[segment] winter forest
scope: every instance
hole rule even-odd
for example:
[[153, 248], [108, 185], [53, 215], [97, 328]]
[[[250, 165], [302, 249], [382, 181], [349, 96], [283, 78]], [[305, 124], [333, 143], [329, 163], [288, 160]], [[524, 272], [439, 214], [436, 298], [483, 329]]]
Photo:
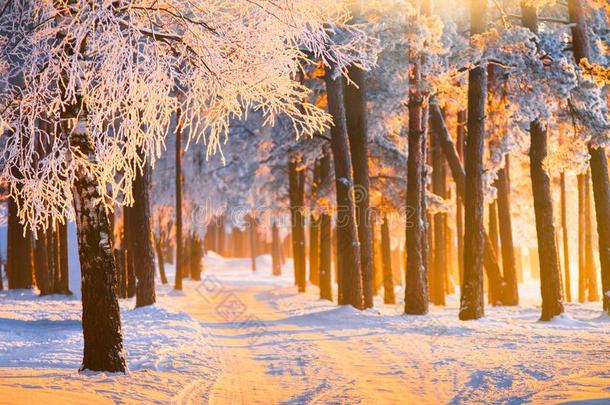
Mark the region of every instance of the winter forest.
[[610, 2], [601, 0], [0, 0], [0, 403], [354, 404], [610, 402], [610, 178], [609, 174], [610, 122]]

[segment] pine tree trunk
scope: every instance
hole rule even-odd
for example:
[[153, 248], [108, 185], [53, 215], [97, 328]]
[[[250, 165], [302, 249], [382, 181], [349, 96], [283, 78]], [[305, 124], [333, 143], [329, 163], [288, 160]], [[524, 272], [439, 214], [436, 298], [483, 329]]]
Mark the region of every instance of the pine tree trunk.
[[586, 273], [588, 292], [588, 301], [592, 302], [599, 301], [597, 278], [597, 271], [594, 260], [593, 251], [592, 219], [591, 201], [590, 182], [590, 177], [588, 172], [585, 176], [584, 185], [585, 215], [585, 251]]
[[[499, 242], [498, 221], [497, 209], [496, 200], [488, 205], [489, 213], [488, 220], [489, 218], [488, 234], [495, 252], [499, 252], [500, 250]], [[488, 300], [489, 304], [494, 304], [494, 302], [491, 287], [488, 290]]]
[[610, 185], [608, 181], [608, 165], [606, 155], [604, 149], [600, 148], [595, 149], [591, 148], [589, 150], [591, 157], [590, 163], [592, 176], [593, 191], [596, 213], [600, 262], [602, 287], [603, 309], [610, 315]]
[[154, 304], [156, 302], [155, 281], [154, 251], [152, 244], [152, 229], [150, 211], [150, 181], [151, 175], [149, 165], [145, 164], [142, 169], [142, 172], [137, 174], [133, 184], [134, 205], [130, 212], [131, 238], [131, 246], [133, 254], [135, 273], [137, 279], [136, 290], [136, 308]]
[[36, 284], [40, 292], [41, 297], [53, 293], [52, 289], [48, 264], [49, 263], [47, 248], [47, 232], [38, 228], [34, 251]]
[[24, 230], [18, 219], [17, 209], [17, 205], [13, 198], [9, 196], [8, 203], [8, 220], [7, 243], [7, 258], [6, 271], [8, 279], [8, 289], [29, 289], [33, 287], [33, 272], [34, 268], [33, 261], [33, 252], [32, 247], [31, 232], [26, 231], [24, 237]]
[[395, 298], [393, 280], [391, 253], [390, 238], [387, 214], [384, 215], [381, 227], [382, 263], [383, 271], [384, 299], [384, 304], [395, 304]]
[[583, 303], [586, 301], [587, 281], [588, 281], [586, 269], [586, 246], [585, 205], [585, 183], [583, 174], [579, 174], [577, 177], [578, 187], [578, 261], [579, 265], [578, 269], [579, 283], [579, 290], [578, 299], [579, 303]]
[[[463, 284], [463, 189], [460, 193], [456, 181], [456, 225], [458, 257], [457, 256], [460, 288]], [[465, 129], [467, 116], [467, 112], [463, 110], [458, 112], [457, 141], [457, 162], [462, 170], [463, 172], [463, 152], [465, 137]], [[438, 105], [431, 106], [431, 114], [434, 118], [436, 112], [435, 110]], [[443, 136], [441, 139], [441, 148], [445, 144], [442, 142]], [[444, 148], [445, 154], [447, 158], [446, 148]], [[456, 176], [453, 173], [454, 181]], [[434, 120], [432, 120], [433, 126], [434, 124]], [[452, 147], [451, 150], [455, 150]]]
[[553, 217], [553, 211], [549, 178], [543, 166], [547, 153], [547, 131], [539, 121], [534, 121], [531, 125], [530, 131], [531, 137], [530, 157], [532, 188], [534, 200], [540, 269], [542, 308], [541, 320], [547, 321], [564, 312], [561, 289], [559, 257], [556, 244]]
[[358, 229], [358, 237], [360, 245], [361, 268], [365, 309], [373, 307], [373, 244], [371, 226], [369, 197], [368, 134], [366, 115], [365, 84], [365, 73], [357, 67], [351, 66], [349, 70], [349, 76], [353, 83], [345, 86], [345, 92], [344, 96], [347, 128], [349, 139], [354, 182], [354, 195], [356, 207], [356, 217]]
[[503, 274], [505, 283], [503, 303], [506, 305], [518, 305], [519, 301], [517, 273], [513, 240], [510, 198], [510, 185], [509, 156], [506, 155], [505, 167], [498, 171], [498, 178], [496, 183], [498, 192], [497, 205], [498, 211], [499, 229], [501, 244]]
[[[446, 249], [445, 221], [446, 213], [433, 213], [434, 245], [434, 251], [431, 275], [431, 300], [434, 305], [445, 305], [445, 298], [447, 267], [449, 260]], [[431, 130], [431, 139], [432, 171], [432, 189], [433, 193], [443, 198], [446, 198], [446, 179], [443, 154], [442, 150], [440, 146], [439, 135], [435, 132]]]
[[[433, 126], [433, 130], [440, 135], [441, 146], [444, 152], [452, 174], [458, 195], [464, 202], [466, 177], [464, 168], [461, 163], [458, 153], [454, 145], [446, 126], [439, 106], [435, 99], [431, 99], [430, 106], [431, 122]], [[490, 281], [490, 285], [495, 304], [502, 303], [503, 291], [502, 287], [503, 283], [501, 271], [492, 243], [488, 235], [483, 230], [484, 244], [483, 260], [487, 277]]]
[[320, 215], [320, 255], [319, 268], [320, 290], [320, 299], [323, 299], [333, 301], [332, 288], [331, 250], [332, 246], [331, 223], [331, 218], [329, 214], [324, 213]]
[[[485, 128], [485, 116], [487, 85], [487, 74], [485, 66], [479, 66], [469, 71], [468, 92], [468, 130], [465, 151], [465, 172], [464, 205], [465, 210], [464, 229], [464, 281], [461, 296], [459, 319], [468, 320], [481, 318], [484, 314], [483, 281], [483, 259], [485, 244], [483, 218], [484, 212], [483, 175], [483, 163]], [[470, 36], [485, 32], [487, 23], [486, 19], [487, 5], [487, 0], [470, 0], [471, 27]], [[489, 283], [493, 284], [494, 280], [490, 278]]]
[[275, 276], [280, 276], [282, 272], [281, 265], [282, 267], [281, 258], [281, 243], [280, 239], [279, 230], [276, 219], [274, 219], [272, 226], [272, 274]]
[[314, 218], [312, 215], [310, 225], [310, 253], [309, 257], [310, 269], [309, 278], [310, 282], [314, 285], [319, 285], [319, 269], [320, 231], [320, 217]]
[[289, 163], [289, 185], [292, 232], [293, 259], [294, 267], [295, 284], [298, 288], [298, 292], [306, 292], [306, 287], [305, 233], [304, 226], [304, 217], [302, 213], [302, 209], [304, 202], [304, 171], [298, 169], [299, 157], [294, 157]]
[[561, 213], [562, 235], [564, 258], [565, 287], [565, 293], [567, 302], [572, 302], [571, 291], [570, 263], [568, 229], [567, 226], [567, 211], [566, 184], [565, 173], [561, 171], [560, 183], [561, 181]]
[[334, 77], [336, 68], [327, 69], [325, 80], [327, 92], [329, 113], [333, 118], [334, 124], [331, 128], [331, 147], [334, 159], [337, 208], [337, 256], [339, 267], [339, 304], [347, 304], [359, 309], [364, 309], [364, 302], [360, 258], [360, 247], [358, 239], [353, 192], [354, 184], [353, 180], [348, 136], [346, 125], [343, 91], [343, 77]]
[[405, 314], [423, 315], [428, 312], [429, 299], [428, 282], [428, 273], [426, 263], [427, 248], [425, 248], [426, 242], [426, 213], [422, 204], [425, 193], [425, 184], [422, 180], [426, 158], [424, 146], [426, 142], [426, 135], [424, 127], [424, 116], [423, 107], [424, 99], [418, 88], [421, 79], [419, 63], [415, 63], [410, 73], [409, 108], [409, 121], [407, 183], [407, 208], [406, 247], [407, 251], [406, 266], [405, 308]]
[[[82, 323], [84, 338], [84, 352], [81, 370], [124, 372], [126, 368], [125, 354], [123, 347], [119, 306], [115, 288], [117, 276], [110, 236], [109, 220], [105, 208], [97, 202], [101, 197], [96, 179], [81, 168], [76, 173], [73, 195], [79, 245], [79, 255], [81, 268], [82, 294]], [[80, 121], [70, 135], [70, 146], [76, 149], [91, 161], [96, 159], [93, 143], [89, 136], [78, 130], [86, 125]]]
[[176, 252], [175, 275], [175, 290], [181, 291], [182, 287], [183, 269], [182, 270], [183, 254], [183, 234], [182, 211], [182, 187], [183, 183], [182, 170], [182, 134], [183, 130], [182, 113], [179, 107], [176, 113], [177, 125], [175, 133], [176, 137], [175, 142], [175, 207], [176, 229]]
[[48, 267], [49, 283], [52, 293], [56, 293], [59, 287], [59, 273], [56, 267], [55, 253], [55, 231], [50, 227], [44, 235], [46, 240], [47, 248], [47, 257]]
[[203, 252], [202, 241], [198, 236], [194, 235], [190, 239], [190, 278], [197, 281], [201, 280], [202, 265], [201, 263], [203, 256]]
[[165, 271], [164, 262], [165, 262], [164, 258], [162, 245], [159, 239], [158, 238], [155, 242], [156, 251], [160, 277], [161, 279], [162, 284], [168, 284], [168, 282]]

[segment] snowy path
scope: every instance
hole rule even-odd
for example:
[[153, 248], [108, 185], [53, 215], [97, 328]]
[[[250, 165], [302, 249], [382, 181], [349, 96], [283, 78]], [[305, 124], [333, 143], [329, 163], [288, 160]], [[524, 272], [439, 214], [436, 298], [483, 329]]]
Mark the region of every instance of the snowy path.
[[531, 306], [520, 308], [490, 308], [486, 319], [466, 324], [457, 320], [455, 304], [445, 308], [433, 308], [430, 315], [423, 317], [407, 317], [400, 314], [400, 308], [378, 305], [382, 309], [359, 313], [352, 309], [317, 300], [315, 286], [306, 294], [296, 294], [290, 277], [275, 278], [265, 273], [251, 274], [246, 260], [224, 260], [211, 257], [209, 261], [207, 277], [199, 287], [197, 297], [190, 296], [179, 308], [205, 324], [221, 359], [220, 372], [206, 397], [212, 404], [341, 403], [431, 403], [548, 401], [610, 398], [610, 319], [599, 317], [600, 311], [595, 305], [569, 307], [571, 315], [550, 324], [536, 322], [540, 310]]
[[309, 286], [307, 294], [296, 294], [289, 268], [282, 277], [271, 277], [268, 257], [259, 257], [257, 274], [250, 271], [249, 260], [225, 259], [212, 255], [207, 257], [204, 281], [185, 280], [183, 293], [175, 293], [170, 286], [158, 286], [158, 305], [133, 311], [133, 300], [121, 301], [125, 343], [130, 370], [128, 375], [78, 375], [82, 344], [79, 300], [59, 297], [38, 298], [30, 291], [0, 292], [0, 403], [82, 403], [267, 404], [509, 403], [593, 400], [610, 404], [610, 318], [601, 315], [599, 303], [567, 304], [568, 315], [549, 323], [536, 322], [539, 314], [536, 282], [521, 286], [521, 308], [487, 308], [487, 317], [475, 322], [458, 321], [456, 297], [451, 297], [446, 308], [431, 307], [431, 314], [421, 317], [403, 316], [400, 305], [395, 307], [376, 302], [376, 309], [362, 312], [317, 299], [317, 287]]

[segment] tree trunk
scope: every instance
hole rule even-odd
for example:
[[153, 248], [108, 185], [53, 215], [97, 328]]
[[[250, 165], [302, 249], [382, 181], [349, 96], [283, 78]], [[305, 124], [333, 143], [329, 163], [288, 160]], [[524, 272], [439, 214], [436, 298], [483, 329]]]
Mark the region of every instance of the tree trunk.
[[198, 236], [194, 235], [190, 238], [190, 278], [197, 281], [201, 280], [202, 265], [201, 263], [203, 256], [203, 247], [201, 239]]
[[586, 220], [585, 203], [585, 178], [584, 174], [580, 174], [577, 176], [578, 186], [578, 260], [579, 266], [578, 270], [579, 282], [579, 291], [578, 300], [580, 304], [586, 302], [587, 282], [588, 281], [586, 267], [586, 228], [585, 224]]
[[135, 270], [135, 274], [137, 279], [136, 290], [136, 308], [153, 304], [156, 302], [155, 281], [154, 251], [152, 244], [152, 229], [150, 211], [150, 185], [151, 171], [149, 165], [145, 164], [142, 169], [142, 172], [137, 174], [133, 184], [134, 204], [130, 214], [130, 223], [131, 245]]
[[593, 251], [592, 219], [591, 201], [590, 182], [590, 177], [588, 171], [585, 177], [584, 189], [585, 209], [585, 252], [586, 272], [588, 292], [588, 301], [593, 302], [599, 300], [597, 277], [597, 271], [594, 260]]
[[542, 304], [541, 320], [547, 321], [564, 312], [561, 290], [559, 258], [555, 237], [553, 218], [553, 211], [549, 178], [543, 166], [547, 153], [547, 131], [539, 121], [534, 121], [531, 125], [530, 131], [531, 137], [530, 158], [532, 185], [534, 200], [540, 269]]
[[360, 260], [360, 247], [358, 239], [353, 192], [353, 180], [349, 144], [346, 125], [343, 91], [343, 77], [333, 77], [336, 73], [336, 67], [327, 70], [325, 79], [327, 92], [329, 113], [333, 118], [334, 124], [331, 128], [331, 147], [334, 159], [337, 208], [337, 256], [339, 267], [339, 304], [347, 304], [359, 309], [364, 309], [364, 302]]
[[354, 182], [354, 195], [356, 207], [356, 217], [358, 229], [358, 237], [360, 245], [362, 283], [363, 283], [364, 304], [365, 308], [373, 308], [373, 244], [371, 226], [369, 195], [368, 138], [366, 114], [365, 84], [365, 73], [357, 67], [351, 66], [349, 70], [349, 76], [353, 83], [345, 86], [345, 92], [344, 96], [347, 128], [349, 139]]
[[[433, 126], [432, 130], [440, 135], [441, 144], [451, 171], [456, 186], [456, 190], [462, 201], [464, 201], [466, 176], [457, 151], [445, 124], [440, 108], [436, 100], [432, 99], [430, 105], [431, 122]], [[490, 282], [490, 286], [495, 304], [502, 303], [503, 291], [502, 287], [503, 283], [500, 267], [490, 239], [483, 229], [484, 245], [483, 261], [487, 277]]]
[[[489, 213], [489, 217], [488, 234], [495, 252], [499, 252], [500, 247], [499, 244], [498, 219], [496, 200], [488, 205]], [[494, 302], [492, 292], [490, 287], [488, 290], [488, 303], [493, 304]]]
[[[431, 300], [434, 305], [445, 305], [445, 297], [447, 268], [450, 260], [447, 254], [446, 245], [445, 213], [433, 213], [434, 247], [434, 251], [431, 275]], [[446, 183], [446, 177], [444, 163], [443, 153], [440, 146], [439, 135], [431, 130], [431, 139], [432, 171], [432, 189], [433, 193], [443, 198], [447, 198]]]
[[509, 156], [506, 155], [505, 167], [498, 171], [498, 178], [496, 183], [498, 192], [497, 202], [499, 226], [504, 280], [505, 284], [503, 302], [506, 305], [518, 305], [519, 301], [517, 273], [513, 240], [510, 198], [510, 185]]
[[319, 255], [320, 245], [319, 241], [320, 235], [320, 217], [314, 218], [312, 215], [310, 225], [310, 253], [309, 257], [310, 269], [309, 278], [310, 282], [314, 285], [319, 285]]
[[571, 291], [570, 262], [569, 256], [569, 243], [567, 223], [567, 206], [565, 173], [561, 171], [560, 183], [561, 181], [561, 213], [562, 235], [564, 258], [565, 287], [565, 293], [567, 302], [572, 302]]
[[[464, 205], [465, 209], [464, 232], [464, 281], [461, 296], [459, 319], [468, 320], [481, 318], [484, 314], [483, 281], [483, 259], [485, 243], [483, 217], [484, 213], [483, 174], [483, 163], [485, 128], [485, 116], [487, 85], [487, 74], [485, 66], [479, 66], [469, 71], [468, 92], [468, 129], [465, 152], [465, 172]], [[485, 32], [487, 23], [486, 19], [487, 5], [487, 0], [470, 0], [471, 27], [470, 36]], [[494, 281], [490, 278], [490, 289]]]
[[381, 226], [382, 263], [383, 271], [384, 299], [384, 303], [394, 305], [395, 303], [395, 298], [393, 280], [393, 276], [391, 258], [391, 253], [390, 238], [387, 214], [385, 214]]
[[136, 295], [136, 284], [135, 263], [134, 261], [137, 254], [133, 246], [134, 233], [133, 230], [133, 207], [124, 207], [123, 211], [124, 213], [124, 251], [127, 291], [127, 297], [131, 298]]
[[320, 215], [320, 255], [319, 268], [320, 290], [320, 299], [323, 299], [333, 301], [332, 290], [332, 280], [331, 257], [332, 240], [331, 229], [331, 219], [330, 215], [324, 213]]
[[608, 165], [605, 150], [601, 148], [594, 149], [590, 147], [589, 151], [591, 158], [590, 162], [592, 177], [593, 191], [596, 213], [601, 274], [603, 305], [603, 309], [610, 315], [610, 185], [608, 181]]
[[274, 219], [272, 226], [272, 274], [275, 276], [280, 276], [282, 273], [281, 265], [282, 267], [281, 258], [281, 244], [278, 225], [277, 224], [277, 219]]
[[35, 242], [34, 254], [36, 282], [38, 288], [41, 296], [49, 295], [53, 292], [51, 284], [50, 275], [48, 264], [49, 262], [47, 248], [47, 232], [42, 229], [37, 229], [37, 236]]
[[[463, 284], [463, 189], [460, 193], [456, 181], [456, 229], [457, 237], [458, 261], [459, 281], [461, 287]], [[463, 110], [458, 112], [457, 141], [457, 162], [463, 172], [463, 152], [465, 137], [465, 129], [467, 116], [467, 112]], [[435, 109], [437, 105], [432, 106], [431, 115], [435, 116]], [[445, 144], [442, 141], [443, 137], [439, 134], [441, 141], [441, 148]], [[447, 159], [447, 155], [446, 148], [443, 148]], [[452, 174], [454, 181], [456, 176]], [[452, 152], [455, 149], [451, 148]], [[434, 126], [434, 120], [432, 122]]]
[[182, 113], [180, 108], [178, 108], [176, 113], [177, 125], [175, 133], [176, 137], [175, 142], [175, 207], [176, 229], [176, 252], [175, 275], [175, 290], [181, 291], [182, 287], [183, 269], [182, 270], [183, 254], [183, 235], [182, 212], [182, 187], [183, 183], [182, 170], [182, 135], [183, 130]]
[[409, 83], [409, 119], [407, 183], [407, 206], [406, 241], [407, 256], [406, 261], [405, 314], [423, 315], [428, 312], [429, 299], [428, 282], [428, 273], [426, 263], [426, 213], [422, 203], [425, 195], [425, 184], [423, 180], [424, 169], [426, 158], [424, 145], [426, 141], [424, 122], [427, 118], [424, 114], [423, 109], [424, 98], [418, 88], [421, 78], [419, 61], [411, 68]]
[[164, 264], [164, 258], [162, 245], [158, 237], [155, 241], [155, 245], [156, 249], [159, 272], [162, 284], [168, 284], [168, 282], [165, 271]]
[[257, 251], [256, 236], [257, 229], [256, 228], [256, 219], [250, 216], [248, 220], [249, 222], [249, 241], [251, 261], [251, 268], [254, 273], [257, 269], [256, 264]]
[[[120, 311], [115, 288], [117, 275], [111, 243], [109, 221], [105, 208], [97, 202], [101, 199], [96, 179], [81, 168], [76, 173], [73, 195], [79, 245], [79, 255], [81, 268], [82, 296], [82, 323], [84, 339], [84, 352], [81, 370], [117, 372], [125, 372], [126, 364], [121, 331]], [[95, 161], [96, 157], [92, 140], [86, 133], [77, 130], [86, 126], [80, 121], [70, 135], [70, 144], [91, 161]]]
[[50, 227], [44, 235], [46, 237], [47, 249], [47, 257], [48, 267], [49, 283], [52, 293], [58, 292], [60, 279], [59, 270], [56, 266], [55, 231]]
[[305, 240], [304, 217], [302, 213], [302, 209], [304, 202], [304, 171], [298, 168], [300, 157], [294, 157], [289, 163], [289, 185], [292, 232], [293, 259], [294, 267], [295, 284], [298, 288], [298, 292], [306, 292], [306, 277]]
[[7, 259], [6, 270], [8, 281], [8, 289], [29, 289], [33, 287], [33, 256], [31, 236], [31, 231], [25, 231], [19, 220], [17, 210], [17, 205], [13, 198], [9, 196], [8, 203], [8, 220], [7, 243]]

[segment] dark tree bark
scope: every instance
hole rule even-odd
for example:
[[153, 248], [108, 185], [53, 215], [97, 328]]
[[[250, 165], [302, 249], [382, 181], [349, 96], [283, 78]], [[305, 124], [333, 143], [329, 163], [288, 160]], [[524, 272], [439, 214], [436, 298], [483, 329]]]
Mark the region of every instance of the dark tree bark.
[[[456, 186], [456, 190], [462, 201], [464, 201], [465, 191], [466, 175], [458, 154], [444, 121], [441, 110], [436, 101], [432, 98], [430, 105], [431, 122], [433, 126], [433, 130], [437, 132], [440, 136], [441, 145], [450, 168]], [[497, 258], [490, 239], [484, 231], [484, 252], [483, 257], [486, 274], [490, 284], [495, 304], [502, 303], [503, 291], [502, 287], [503, 283], [501, 271]]]
[[[310, 237], [309, 262], [310, 269], [309, 274], [309, 281], [314, 285], [319, 285], [320, 237], [320, 217], [312, 215], [310, 221], [310, 227], [309, 231]], [[321, 181], [321, 168], [322, 164], [321, 159], [318, 159], [314, 165], [312, 187], [312, 199], [317, 200], [318, 196], [318, 188]]]
[[354, 190], [349, 144], [346, 125], [343, 91], [343, 79], [339, 77], [334, 78], [336, 67], [327, 70], [325, 77], [329, 112], [333, 118], [334, 124], [331, 128], [331, 146], [334, 162], [337, 205], [337, 256], [339, 267], [339, 304], [347, 304], [359, 309], [364, 309], [364, 302], [360, 260], [360, 249], [358, 238], [353, 194]]
[[346, 85], [344, 94], [347, 129], [349, 138], [355, 190], [354, 195], [356, 206], [356, 217], [358, 229], [358, 235], [360, 246], [361, 268], [365, 309], [373, 307], [373, 245], [371, 225], [369, 195], [368, 138], [368, 133], [366, 115], [366, 94], [365, 73], [357, 67], [351, 66], [348, 73], [353, 83]]
[[[434, 305], [445, 305], [446, 278], [448, 269], [449, 258], [446, 249], [446, 231], [445, 227], [446, 217], [446, 213], [433, 213], [434, 250], [433, 261], [431, 271], [431, 300]], [[433, 193], [443, 198], [447, 198], [445, 164], [439, 138], [440, 137], [435, 131], [431, 131], [431, 149], [432, 165], [433, 169], [432, 174], [432, 189]]]
[[304, 218], [302, 211], [304, 200], [304, 170], [299, 170], [298, 165], [301, 158], [297, 156], [292, 158], [289, 163], [289, 184], [290, 204], [292, 231], [292, 241], [295, 283], [298, 288], [298, 292], [306, 292], [306, 259]]
[[[547, 128], [537, 119], [530, 124], [531, 145], [530, 150], [530, 166], [535, 213], [540, 271], [542, 306], [541, 320], [547, 321], [564, 312], [561, 288], [561, 271], [559, 261], [559, 255], [556, 243], [549, 175], [545, 171], [543, 164], [547, 154]], [[536, 8], [522, 3], [523, 25], [535, 34], [538, 34], [538, 20]]]
[[547, 321], [564, 312], [561, 289], [559, 257], [556, 244], [553, 220], [553, 212], [549, 178], [543, 167], [543, 163], [547, 153], [547, 131], [539, 121], [535, 121], [531, 125], [530, 131], [531, 137], [530, 158], [532, 185], [534, 200], [540, 269], [542, 304], [541, 320]]
[[320, 261], [319, 265], [320, 291], [320, 299], [323, 299], [333, 301], [332, 288], [331, 250], [332, 246], [331, 223], [331, 218], [329, 214], [324, 213], [320, 215]]
[[[460, 287], [463, 283], [463, 190], [456, 192], [456, 227], [457, 237], [458, 261], [459, 279]], [[457, 152], [457, 160], [456, 162], [463, 173], [463, 149], [464, 147], [467, 112], [463, 110], [458, 112], [457, 141], [457, 150], [450, 148], [453, 151]], [[444, 138], [439, 132], [441, 147], [445, 146]], [[435, 116], [437, 105], [432, 106], [431, 116]], [[446, 148], [443, 148], [446, 156], [447, 156]], [[456, 175], [452, 174], [455, 182]], [[456, 180], [456, 189], [458, 188]], [[434, 126], [434, 120], [432, 122]]]
[[276, 219], [274, 219], [272, 226], [272, 274], [275, 276], [280, 276], [282, 273], [281, 265], [282, 267], [281, 258], [281, 243], [280, 239], [279, 230]]
[[565, 289], [565, 293], [567, 302], [572, 302], [571, 291], [570, 262], [568, 230], [567, 223], [567, 206], [565, 173], [562, 171], [560, 180], [561, 184], [561, 213], [562, 235], [564, 258]]
[[197, 281], [201, 280], [202, 265], [201, 261], [203, 257], [203, 247], [201, 239], [198, 236], [194, 235], [190, 238], [190, 278]]
[[49, 262], [47, 248], [47, 233], [42, 229], [38, 229], [37, 236], [35, 241], [34, 256], [35, 267], [36, 283], [41, 296], [52, 294], [53, 291], [51, 283], [48, 262]]
[[[77, 172], [73, 191], [79, 247], [79, 255], [81, 268], [82, 292], [82, 322], [84, 338], [84, 352], [81, 370], [125, 372], [126, 364], [121, 331], [120, 311], [115, 289], [117, 276], [110, 236], [109, 220], [105, 208], [101, 205], [96, 203], [101, 197], [96, 179], [80, 168]], [[86, 133], [72, 131], [70, 137], [70, 145], [94, 162], [96, 157], [92, 140]], [[84, 126], [80, 122], [77, 128]]]
[[503, 302], [506, 305], [518, 305], [519, 301], [517, 273], [513, 240], [510, 198], [510, 185], [509, 156], [506, 155], [505, 167], [498, 171], [498, 178], [496, 184], [498, 192], [497, 205], [498, 209], [499, 229], [501, 243], [501, 247], [504, 282], [505, 284]]
[[8, 289], [28, 289], [33, 287], [33, 272], [34, 268], [33, 261], [33, 254], [31, 233], [27, 230], [24, 237], [24, 228], [20, 223], [18, 217], [16, 203], [11, 196], [8, 200], [8, 220], [7, 243], [7, 258], [6, 271], [8, 279]]
[[383, 216], [383, 221], [381, 225], [381, 237], [383, 277], [384, 293], [384, 303], [395, 305], [395, 299], [391, 255], [390, 237], [387, 214]]
[[155, 245], [157, 257], [159, 272], [162, 284], [168, 284], [168, 282], [165, 271], [164, 262], [165, 262], [163, 252], [162, 244], [160, 240], [160, 236], [159, 238], [155, 238]]
[[50, 288], [52, 293], [58, 292], [59, 284], [60, 281], [58, 268], [56, 266], [55, 236], [55, 231], [51, 228], [49, 228], [46, 233], [43, 234], [46, 240], [47, 248], [47, 257], [49, 281]]
[[177, 125], [175, 133], [176, 137], [175, 142], [175, 207], [176, 229], [176, 252], [175, 275], [175, 290], [182, 291], [182, 285], [183, 271], [182, 267], [183, 257], [183, 234], [182, 211], [182, 188], [183, 184], [182, 165], [182, 135], [183, 130], [182, 113], [180, 108], [178, 108], [176, 113]]
[[[495, 252], [499, 252], [500, 246], [498, 226], [498, 222], [497, 207], [495, 199], [493, 202], [488, 205], [489, 213], [488, 235], [492, 243], [493, 248]], [[488, 290], [488, 303], [493, 304], [494, 303], [493, 296], [491, 287]]]
[[137, 175], [133, 184], [134, 205], [130, 213], [130, 223], [131, 245], [136, 278], [137, 278], [136, 289], [136, 308], [154, 304], [156, 302], [155, 281], [154, 251], [152, 244], [152, 229], [150, 211], [150, 178], [151, 176], [149, 164], [145, 164], [142, 169]]
[[409, 87], [409, 119], [407, 183], [407, 208], [406, 247], [407, 251], [406, 266], [405, 308], [405, 314], [423, 315], [428, 312], [429, 299], [428, 282], [428, 273], [426, 263], [426, 225], [427, 219], [425, 209], [422, 203], [425, 195], [425, 184], [423, 180], [424, 169], [426, 158], [424, 145], [426, 141], [426, 136], [424, 124], [425, 117], [423, 108], [424, 98], [418, 88], [421, 78], [419, 62], [415, 62], [410, 72]]
[[[485, 243], [483, 217], [484, 213], [483, 174], [483, 164], [485, 129], [485, 116], [487, 85], [487, 74], [485, 66], [479, 66], [469, 71], [468, 92], [468, 129], [465, 152], [465, 171], [464, 206], [465, 210], [464, 229], [464, 282], [462, 287], [459, 317], [462, 321], [481, 318], [484, 314], [483, 275], [483, 259]], [[487, 28], [486, 14], [487, 10], [487, 0], [470, 0], [471, 27], [470, 34], [475, 35], [485, 32]], [[490, 286], [494, 281], [490, 278]]]

